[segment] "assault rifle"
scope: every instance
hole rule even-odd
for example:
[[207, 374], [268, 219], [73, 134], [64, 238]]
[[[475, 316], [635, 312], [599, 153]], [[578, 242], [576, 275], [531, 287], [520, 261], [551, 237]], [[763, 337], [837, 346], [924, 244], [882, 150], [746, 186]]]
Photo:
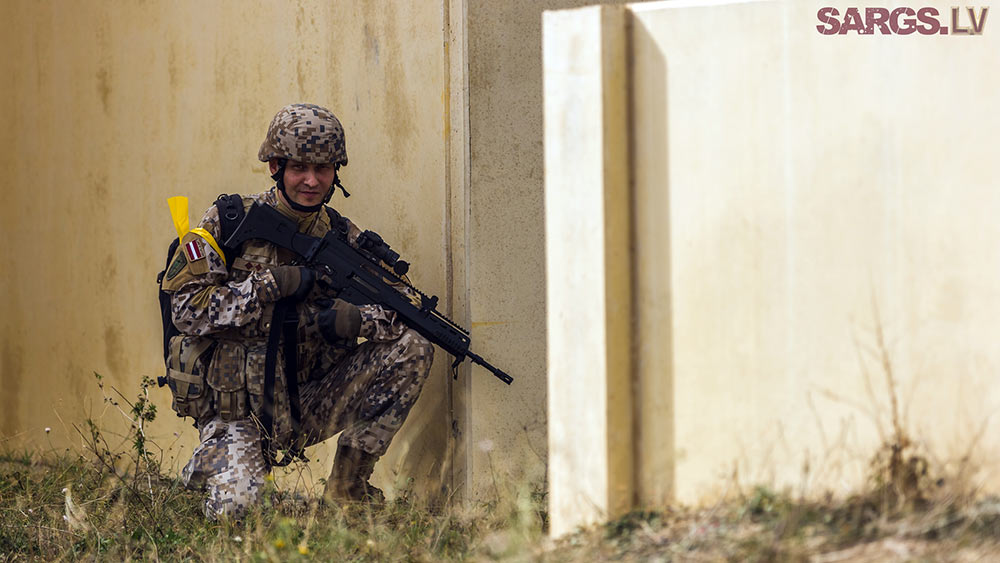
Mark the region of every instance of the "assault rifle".
[[[269, 205], [257, 202], [250, 209], [232, 234], [225, 242], [225, 247], [234, 248], [251, 239], [261, 239], [292, 251], [301, 256], [305, 265], [325, 274], [326, 281], [338, 291], [337, 297], [358, 306], [366, 304], [378, 304], [397, 313], [407, 325], [456, 358], [452, 368], [457, 378], [457, 368], [466, 357], [488, 370], [496, 377], [508, 385], [514, 381], [512, 377], [469, 350], [471, 342], [469, 332], [436, 310], [438, 298], [427, 296], [399, 277], [405, 274], [408, 265], [374, 233], [367, 231], [362, 235], [361, 250], [354, 248], [338, 235], [337, 225], [322, 238], [298, 233], [296, 224]], [[392, 285], [409, 287], [420, 301], [417, 305]], [[392, 273], [382, 265], [383, 260], [396, 271]]]

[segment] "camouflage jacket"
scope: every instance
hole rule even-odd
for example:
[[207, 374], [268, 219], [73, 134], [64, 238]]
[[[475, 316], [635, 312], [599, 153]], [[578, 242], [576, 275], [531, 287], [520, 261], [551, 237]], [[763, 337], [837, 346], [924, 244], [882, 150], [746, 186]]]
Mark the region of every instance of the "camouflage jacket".
[[[172, 295], [171, 304], [173, 321], [183, 335], [212, 335], [220, 339], [240, 341], [251, 347], [264, 343], [268, 335], [273, 304], [280, 296], [277, 284], [269, 269], [273, 266], [292, 263], [294, 253], [264, 241], [252, 240], [245, 243], [239, 256], [234, 257], [230, 271], [219, 253], [199, 235], [189, 232], [182, 240], [170, 262], [162, 287]], [[341, 360], [356, 343], [351, 342], [339, 347], [327, 345], [319, 332], [314, 318], [324, 305], [311, 298], [299, 305], [299, 380], [308, 380], [317, 369], [324, 372]], [[376, 305], [362, 305], [360, 309], [362, 318], [361, 337], [375, 341], [396, 340], [407, 328], [396, 317], [396, 313]], [[299, 231], [317, 237], [325, 235], [331, 228], [329, 216], [323, 211], [303, 217], [297, 216], [285, 205], [279, 202], [276, 190], [272, 188], [264, 193], [243, 197], [246, 210], [257, 200], [272, 206], [299, 222]], [[212, 205], [198, 224], [218, 241], [222, 237], [217, 206]], [[349, 220], [348, 241], [353, 245], [361, 231]]]

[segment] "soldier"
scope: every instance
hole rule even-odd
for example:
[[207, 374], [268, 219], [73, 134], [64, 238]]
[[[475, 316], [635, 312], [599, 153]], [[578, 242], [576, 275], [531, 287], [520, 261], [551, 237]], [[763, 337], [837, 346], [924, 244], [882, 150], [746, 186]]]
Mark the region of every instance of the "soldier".
[[[173, 323], [182, 333], [169, 341], [168, 373], [177, 413], [195, 418], [201, 440], [181, 474], [186, 486], [207, 488], [206, 517], [239, 517], [258, 497], [279, 449], [295, 452], [342, 432], [324, 496], [329, 501], [383, 500], [382, 492], [368, 483], [377, 459], [383, 455], [420, 393], [432, 363], [434, 348], [427, 340], [397, 319], [395, 312], [376, 305], [356, 306], [323, 293], [315, 271], [295, 264], [294, 253], [266, 242], [251, 239], [230, 258], [219, 245], [221, 235], [219, 207], [211, 206], [196, 229], [184, 236], [167, 270], [161, 289], [170, 294]], [[354, 245], [361, 230], [325, 206], [339, 183], [338, 170], [347, 164], [343, 127], [329, 110], [316, 105], [293, 104], [280, 109], [271, 123], [257, 157], [268, 164], [275, 186], [262, 193], [243, 197], [244, 210], [255, 202], [264, 202], [297, 222], [299, 232], [320, 238], [335, 227]], [[292, 330], [282, 332], [285, 348], [279, 350], [271, 329], [278, 301], [291, 304]]]

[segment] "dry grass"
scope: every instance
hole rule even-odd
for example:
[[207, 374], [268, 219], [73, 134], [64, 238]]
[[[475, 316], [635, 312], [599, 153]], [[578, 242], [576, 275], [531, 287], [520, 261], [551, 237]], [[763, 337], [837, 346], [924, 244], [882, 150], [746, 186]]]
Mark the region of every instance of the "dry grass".
[[484, 505], [468, 511], [448, 510], [431, 511], [402, 497], [379, 508], [367, 505], [331, 506], [269, 488], [262, 503], [241, 522], [206, 522], [201, 513], [201, 494], [183, 489], [175, 479], [149, 476], [117, 475], [85, 457], [50, 459], [6, 455], [0, 461], [0, 560], [108, 559], [227, 560], [291, 560], [302, 559], [375, 561], [394, 560], [461, 560], [476, 556], [509, 557], [541, 538], [541, 525], [533, 506], [522, 500], [505, 506]]
[[547, 554], [545, 559], [559, 561], [918, 561], [988, 561], [1000, 558], [1000, 498], [990, 497], [960, 505], [946, 501], [941, 504], [931, 503], [920, 509], [881, 511], [877, 495], [860, 494], [842, 501], [807, 501], [758, 486], [749, 497], [698, 510], [681, 509], [663, 512], [639, 512], [561, 540]]
[[274, 560], [432, 561], [514, 557], [542, 538], [544, 521], [542, 498], [528, 490], [511, 490], [507, 501], [481, 504], [466, 509], [446, 508], [433, 510], [414, 501], [405, 490], [393, 501], [379, 507], [367, 505], [334, 506], [279, 488], [270, 480], [261, 502], [241, 522], [209, 522], [202, 516], [202, 493], [184, 489], [177, 478], [161, 474], [159, 447], [145, 438], [145, 427], [156, 419], [155, 407], [148, 401], [148, 379], [136, 397], [130, 400], [113, 388], [104, 398], [131, 424], [129, 432], [112, 440], [91, 420], [78, 430], [86, 449], [77, 455], [38, 455], [31, 452], [0, 455], [0, 560], [154, 559], [207, 561]]
[[[5, 560], [151, 559], [212, 561], [223, 560], [280, 560], [429, 561], [454, 560], [639, 561], [798, 561], [987, 560], [1000, 555], [1000, 498], [973, 499], [940, 491], [920, 506], [886, 504], [876, 487], [842, 501], [811, 501], [759, 487], [745, 497], [700, 510], [684, 509], [635, 513], [554, 542], [545, 538], [539, 508], [528, 494], [506, 504], [482, 505], [468, 510], [448, 509], [433, 511], [402, 498], [379, 508], [368, 506], [332, 507], [271, 489], [264, 502], [241, 523], [207, 523], [201, 515], [199, 494], [180, 488], [175, 480], [156, 477], [135, 490], [133, 475], [115, 475], [84, 457], [43, 460], [27, 455], [7, 456], [0, 461], [0, 552]], [[64, 488], [69, 488], [76, 510], [68, 521]]]

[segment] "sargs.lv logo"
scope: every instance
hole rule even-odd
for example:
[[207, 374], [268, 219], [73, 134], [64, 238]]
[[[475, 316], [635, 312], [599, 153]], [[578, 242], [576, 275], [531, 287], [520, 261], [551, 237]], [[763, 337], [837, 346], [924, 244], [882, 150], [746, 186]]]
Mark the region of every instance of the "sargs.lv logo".
[[968, 36], [979, 35], [984, 32], [989, 8], [955, 7], [950, 8], [950, 20], [942, 15], [936, 7], [923, 7], [916, 9], [909, 7], [900, 7], [891, 10], [883, 7], [847, 8], [842, 15], [838, 9], [831, 7], [823, 7], [816, 13], [820, 24], [815, 27], [822, 35], [845, 35], [852, 32], [858, 35], [873, 35], [877, 32], [883, 35], [909, 35], [915, 33], [922, 35], [939, 35]]

